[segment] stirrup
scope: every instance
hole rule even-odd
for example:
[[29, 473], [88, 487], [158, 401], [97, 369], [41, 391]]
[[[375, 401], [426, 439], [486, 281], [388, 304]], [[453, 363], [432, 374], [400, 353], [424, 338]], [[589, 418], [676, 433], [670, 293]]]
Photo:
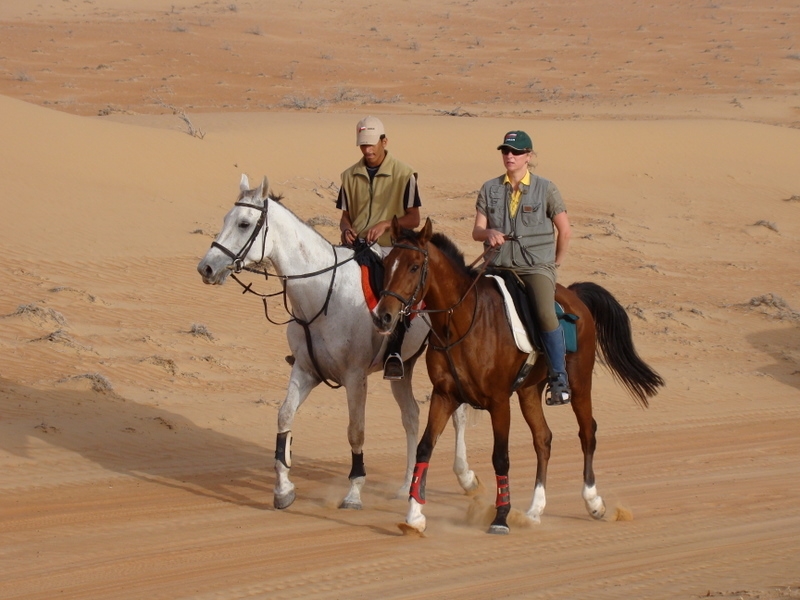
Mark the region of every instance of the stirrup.
[[549, 378], [549, 382], [545, 394], [545, 401], [548, 406], [553, 406], [569, 404], [571, 400], [571, 391], [565, 374], [557, 374]]
[[383, 378], [387, 380], [401, 380], [404, 376], [404, 367], [401, 356], [397, 353], [392, 353], [387, 358], [384, 364], [384, 373]]

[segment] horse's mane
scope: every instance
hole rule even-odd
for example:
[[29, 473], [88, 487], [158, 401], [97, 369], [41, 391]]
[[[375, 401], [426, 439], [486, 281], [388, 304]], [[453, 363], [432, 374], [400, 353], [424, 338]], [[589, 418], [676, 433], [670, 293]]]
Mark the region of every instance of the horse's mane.
[[[315, 217], [305, 220], [300, 217], [283, 202], [285, 196], [281, 193], [277, 193], [270, 190], [268, 193], [268, 198], [277, 203], [293, 217], [303, 225], [307, 227], [318, 236], [327, 242], [330, 243], [314, 226], [311, 221], [315, 220]], [[252, 199], [257, 196], [257, 189], [244, 191], [240, 197], [248, 197]]]
[[[467, 266], [463, 253], [452, 240], [443, 233], [437, 232], [431, 236], [430, 243], [437, 247], [453, 264], [467, 276], [474, 278], [476, 274], [475, 270]], [[405, 238], [417, 241], [419, 237], [419, 233], [408, 229], [403, 229], [401, 238]]]

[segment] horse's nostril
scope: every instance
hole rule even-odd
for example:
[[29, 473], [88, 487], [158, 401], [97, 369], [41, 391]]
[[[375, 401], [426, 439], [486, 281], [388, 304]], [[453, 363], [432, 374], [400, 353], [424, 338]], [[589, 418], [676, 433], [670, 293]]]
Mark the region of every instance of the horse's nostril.
[[384, 323], [388, 325], [391, 322], [392, 318], [390, 314], [387, 313], [383, 315], [382, 319]]

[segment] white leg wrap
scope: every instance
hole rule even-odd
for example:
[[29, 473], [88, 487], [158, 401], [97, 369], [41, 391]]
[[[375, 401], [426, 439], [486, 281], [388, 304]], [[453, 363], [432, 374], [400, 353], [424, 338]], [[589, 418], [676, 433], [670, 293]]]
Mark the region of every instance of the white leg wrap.
[[541, 515], [542, 515], [546, 505], [546, 497], [544, 485], [537, 484], [535, 488], [531, 505], [526, 514], [531, 521], [537, 524], [541, 522]]
[[420, 532], [424, 532], [426, 528], [426, 518], [422, 512], [422, 505], [413, 498], [409, 498], [409, 509], [406, 518], [406, 523], [413, 528]]
[[350, 480], [350, 490], [340, 505], [340, 508], [353, 509], [359, 510], [362, 508], [361, 491], [365, 482], [365, 477], [357, 477]]
[[604, 516], [606, 508], [602, 497], [597, 494], [596, 486], [584, 486], [582, 493], [586, 508], [589, 514], [595, 519], [600, 519]]
[[292, 504], [295, 498], [294, 485], [289, 479], [289, 468], [284, 465], [280, 460], [275, 460], [275, 466], [276, 480], [274, 490], [274, 500], [276, 508], [285, 508]]

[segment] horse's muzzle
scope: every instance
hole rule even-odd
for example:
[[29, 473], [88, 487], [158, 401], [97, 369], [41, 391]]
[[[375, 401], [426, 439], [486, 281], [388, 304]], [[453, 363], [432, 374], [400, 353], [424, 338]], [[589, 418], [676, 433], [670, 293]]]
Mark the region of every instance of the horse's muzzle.
[[197, 271], [201, 276], [204, 283], [210, 285], [222, 285], [230, 272], [230, 270], [225, 268], [221, 269], [215, 269], [208, 259], [202, 259], [197, 267]]
[[373, 323], [378, 332], [383, 334], [387, 334], [391, 332], [397, 319], [387, 312], [381, 311], [377, 312], [373, 312], [372, 317]]

